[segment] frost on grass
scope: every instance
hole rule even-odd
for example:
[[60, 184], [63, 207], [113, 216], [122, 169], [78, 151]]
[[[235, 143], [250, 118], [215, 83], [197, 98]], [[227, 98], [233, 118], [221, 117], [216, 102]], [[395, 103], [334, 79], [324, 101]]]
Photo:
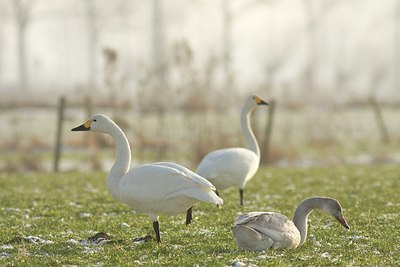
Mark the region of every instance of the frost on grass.
[[1, 246], [0, 249], [4, 250], [8, 250], [15, 249], [13, 248], [15, 247], [10, 244], [5, 244]]
[[246, 266], [246, 264], [240, 261], [234, 261], [236, 262], [232, 262], [231, 266], [234, 267], [242, 267]]
[[100, 247], [84, 247], [84, 253], [93, 254], [98, 252], [102, 250], [101, 249]]
[[84, 245], [102, 245], [106, 243], [111, 241], [112, 240], [111, 236], [107, 235], [106, 233], [100, 232], [98, 233], [97, 233], [93, 236], [88, 238], [88, 239], [81, 240], [81, 244]]
[[324, 258], [330, 258], [330, 255], [326, 252], [325, 252], [321, 254], [321, 257]]
[[12, 254], [5, 252], [1, 252], [0, 255], [0, 259], [7, 258], [11, 257], [12, 255]]
[[18, 208], [6, 207], [1, 209], [8, 212], [20, 212], [22, 211]]
[[336, 224], [331, 220], [326, 220], [324, 223], [323, 229], [327, 229], [332, 228], [330, 227]]
[[[23, 237], [18, 236], [20, 237], [15, 237], [1, 245], [0, 249], [3, 250], [11, 251], [16, 249], [15, 245], [16, 244], [28, 243], [35, 244], [54, 244], [54, 242], [53, 241], [44, 239], [40, 237], [34, 236], [21, 236]], [[4, 251], [0, 253], [0, 259], [10, 257], [14, 254]], [[18, 248], [18, 253], [21, 253], [21, 251], [24, 251], [24, 255], [30, 255], [29, 251], [25, 251], [25, 246], [23, 245]]]
[[[134, 266], [143, 265], [148, 266], [149, 264], [149, 256], [146, 254], [139, 256], [139, 259], [137, 259], [133, 261], [134, 265]], [[150, 260], [152, 264], [157, 265], [159, 264], [159, 260], [157, 259], [153, 260]]]
[[153, 237], [150, 235], [145, 235], [147, 236], [133, 239], [133, 243], [136, 244], [140, 244], [149, 242], [153, 240]]
[[388, 220], [394, 220], [398, 218], [399, 214], [397, 213], [385, 213], [387, 214], [382, 214], [378, 216], [379, 219]]
[[91, 213], [85, 212], [83, 212], [79, 214], [79, 217], [82, 218], [87, 218], [92, 216]]
[[310, 234], [307, 238], [308, 242], [311, 242], [312, 243], [314, 247], [321, 247], [321, 243], [320, 242], [316, 240], [315, 236], [312, 234]]
[[120, 224], [120, 227], [124, 228], [128, 228], [131, 226], [127, 223], [124, 222]]
[[140, 261], [146, 261], [148, 259], [148, 255], [144, 255], [140, 256]]
[[247, 263], [252, 260], [245, 258], [241, 259], [243, 260], [238, 260], [236, 259], [231, 262], [229, 266], [236, 267], [252, 267], [257, 266], [251, 263]]
[[368, 240], [368, 237], [363, 236], [359, 236], [355, 235], [354, 236], [350, 236], [347, 238], [353, 241]]
[[85, 253], [92, 254], [96, 253], [102, 250], [101, 246], [109, 242], [113, 241], [112, 237], [102, 232], [100, 232], [86, 239], [83, 239], [78, 241], [74, 239], [70, 239], [66, 242], [69, 244], [85, 246], [83, 248], [83, 252]]
[[214, 236], [214, 232], [211, 231], [206, 229], [200, 229], [198, 233], [201, 235], [208, 237], [210, 237]]
[[341, 253], [340, 255], [333, 256], [328, 253], [329, 252], [325, 252], [321, 254], [321, 257], [326, 259], [330, 261], [332, 263], [334, 263], [340, 261], [341, 256], [342, 257]]
[[29, 236], [25, 237], [25, 240], [35, 244], [53, 244], [54, 242], [50, 240], [46, 240], [39, 237], [33, 236]]
[[70, 239], [66, 242], [69, 244], [79, 245], [86, 246], [98, 246], [112, 241], [112, 237], [102, 232], [100, 232], [86, 239], [83, 239], [78, 241], [74, 239]]
[[39, 237], [33, 236], [25, 236], [21, 237], [16, 237], [5, 243], [5, 245], [7, 244], [20, 243], [25, 242], [35, 244], [51, 244], [55, 243], [53, 241], [44, 239]]
[[259, 255], [257, 256], [257, 260], [267, 261], [273, 259], [277, 257], [269, 255], [262, 254], [264, 255]]
[[391, 207], [395, 206], [399, 207], [400, 205], [400, 203], [394, 203], [390, 201], [386, 203], [386, 206]]
[[68, 205], [72, 207], [81, 208], [82, 206], [80, 203], [76, 202], [69, 202]]

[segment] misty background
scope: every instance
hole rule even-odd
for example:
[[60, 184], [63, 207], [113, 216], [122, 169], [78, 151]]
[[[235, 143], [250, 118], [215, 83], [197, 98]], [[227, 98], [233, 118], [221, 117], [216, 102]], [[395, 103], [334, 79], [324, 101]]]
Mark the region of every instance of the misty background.
[[171, 86], [175, 86], [183, 80], [176, 65], [176, 50], [185, 45], [192, 52], [191, 65], [199, 72], [204, 72], [214, 64], [210, 79], [211, 89], [245, 92], [259, 90], [281, 101], [333, 101], [337, 103], [362, 99], [372, 95], [387, 101], [398, 101], [399, 67], [399, 44], [400, 6], [398, 0], [301, 0], [197, 0], [193, 1], [175, 0], [162, 1], [158, 0], [139, 1], [121, 0], [112, 1], [100, 0], [55, 0], [0, 0], [0, 90], [3, 95], [34, 91], [34, 95], [50, 92], [56, 95], [74, 95], [78, 92], [90, 93], [94, 89], [104, 91], [105, 49], [113, 49], [118, 55], [117, 77], [124, 95], [137, 96], [142, 82], [150, 72], [158, 71], [157, 75]]
[[[142, 159], [181, 160], [194, 167], [204, 154], [216, 148], [243, 145], [240, 131], [238, 114], [247, 94], [257, 93], [266, 100], [277, 102], [270, 144], [266, 145], [267, 110], [257, 110], [253, 122], [260, 144], [268, 148], [269, 162], [282, 163], [305, 162], [346, 163], [397, 162], [400, 157], [398, 152], [400, 132], [397, 121], [400, 96], [400, 1], [396, 0], [151, 0], [144, 1], [124, 0], [0, 0], [0, 109], [2, 162], [0, 169], [17, 170], [22, 163], [40, 159], [37, 169], [46, 163], [46, 154], [52, 153], [56, 129], [56, 110], [61, 96], [66, 98], [65, 132], [83, 121], [94, 112], [106, 113], [113, 116], [135, 144], [134, 152]], [[68, 133], [63, 136], [63, 149], [71, 159], [87, 148], [87, 139]], [[91, 144], [92, 151], [103, 148], [112, 152], [110, 141], [97, 141]], [[93, 152], [91, 161], [98, 162], [98, 152]]]

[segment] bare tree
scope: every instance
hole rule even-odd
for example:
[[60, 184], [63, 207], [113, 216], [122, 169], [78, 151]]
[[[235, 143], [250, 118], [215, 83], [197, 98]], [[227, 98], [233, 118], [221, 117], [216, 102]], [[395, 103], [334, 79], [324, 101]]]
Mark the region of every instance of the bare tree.
[[314, 11], [313, 0], [303, 0], [303, 4], [304, 8], [306, 23], [306, 39], [308, 43], [309, 61], [306, 68], [304, 73], [305, 77], [305, 83], [306, 89], [310, 91], [311, 93], [314, 92], [314, 78], [315, 70], [317, 62], [316, 36], [316, 21]]
[[26, 35], [27, 27], [29, 24], [31, 18], [31, 14], [33, 7], [37, 1], [33, 0], [11, 0], [14, 6], [16, 23], [17, 29], [17, 46], [19, 58], [19, 88], [24, 91], [26, 91], [28, 86], [27, 66], [26, 53], [27, 49], [26, 44]]
[[87, 54], [88, 58], [88, 87], [89, 91], [94, 90], [96, 86], [96, 79], [97, 53], [97, 47], [98, 33], [97, 26], [96, 22], [97, 18], [96, 6], [95, 5], [94, 0], [87, 0], [86, 12], [87, 20], [88, 42], [88, 48], [87, 46], [88, 52]]
[[305, 35], [308, 46], [309, 60], [306, 68], [304, 72], [306, 86], [309, 92], [315, 92], [315, 71], [318, 67], [319, 58], [317, 46], [318, 34], [318, 27], [322, 25], [324, 17], [326, 19], [326, 13], [331, 10], [332, 10], [332, 6], [336, 5], [338, 1], [332, 0], [319, 1], [309, 0], [303, 0], [303, 4], [306, 23], [306, 31]]
[[120, 88], [119, 89], [120, 85], [117, 80], [117, 76], [118, 66], [117, 67], [118, 61], [118, 55], [117, 51], [111, 48], [104, 48], [103, 51], [103, 55], [105, 60], [104, 67], [104, 84], [109, 93], [109, 99], [112, 110], [113, 108], [114, 116], [117, 111], [118, 92]]
[[165, 42], [164, 37], [163, 18], [163, 14], [162, 1], [158, 0], [153, 0], [153, 11], [152, 9], [153, 14], [152, 18], [153, 36], [152, 43], [153, 41], [153, 62], [154, 66], [153, 66], [156, 76], [156, 80], [159, 80], [155, 86], [160, 87], [165, 85], [167, 67], [165, 55]]
[[3, 21], [5, 16], [5, 11], [4, 13], [5, 7], [4, 2], [2, 1], [0, 1], [0, 77], [1, 79], [1, 75], [3, 64], [3, 43], [4, 39], [3, 32], [3, 25], [4, 25]]
[[230, 90], [233, 85], [232, 61], [232, 15], [231, 8], [230, 4], [231, 0], [222, 0], [223, 27], [223, 63], [225, 79], [225, 83], [224, 85], [226, 90]]

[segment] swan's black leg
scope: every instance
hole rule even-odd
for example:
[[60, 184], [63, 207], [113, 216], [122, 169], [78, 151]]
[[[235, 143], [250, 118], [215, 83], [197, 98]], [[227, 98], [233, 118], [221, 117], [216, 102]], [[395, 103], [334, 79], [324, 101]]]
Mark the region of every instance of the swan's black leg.
[[186, 220], [186, 225], [189, 225], [191, 223], [192, 219], [192, 208], [194, 207], [190, 207], [187, 211]]
[[243, 194], [244, 190], [243, 189], [239, 189], [240, 199], [240, 205], [243, 206]]
[[157, 242], [159, 243], [161, 242], [159, 228], [159, 223], [160, 222], [157, 221], [153, 222], [153, 226], [156, 236]]

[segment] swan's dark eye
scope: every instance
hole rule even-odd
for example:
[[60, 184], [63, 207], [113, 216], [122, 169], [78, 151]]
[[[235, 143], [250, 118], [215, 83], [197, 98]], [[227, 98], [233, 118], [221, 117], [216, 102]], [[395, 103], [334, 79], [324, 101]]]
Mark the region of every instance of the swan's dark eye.
[[98, 120], [96, 119], [92, 120], [95, 122]]

